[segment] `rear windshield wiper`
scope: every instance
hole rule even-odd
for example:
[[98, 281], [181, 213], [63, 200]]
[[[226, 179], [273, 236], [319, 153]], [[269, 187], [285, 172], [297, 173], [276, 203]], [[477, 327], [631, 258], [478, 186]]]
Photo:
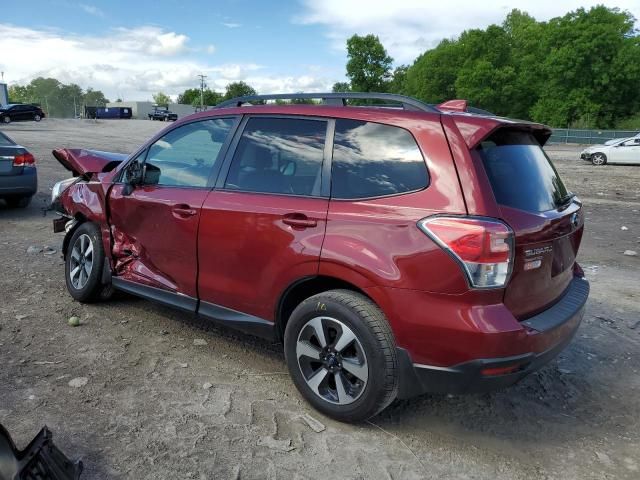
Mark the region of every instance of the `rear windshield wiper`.
[[561, 197], [556, 203], [556, 205], [560, 208], [564, 208], [568, 207], [576, 196], [576, 194], [572, 192], [568, 192], [565, 196]]

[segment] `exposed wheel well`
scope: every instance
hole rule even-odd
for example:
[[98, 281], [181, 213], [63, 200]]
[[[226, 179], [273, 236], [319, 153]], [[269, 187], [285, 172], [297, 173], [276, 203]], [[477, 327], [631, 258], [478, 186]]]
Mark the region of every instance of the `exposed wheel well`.
[[324, 276], [317, 276], [306, 278], [298, 281], [286, 289], [279, 302], [275, 317], [276, 321], [276, 334], [277, 340], [282, 341], [287, 323], [292, 312], [302, 301], [311, 296], [325, 291], [337, 289], [345, 289], [358, 292], [368, 297], [368, 295], [359, 288], [350, 283], [334, 277]]
[[77, 224], [68, 232], [65, 235], [63, 241], [62, 250], [63, 258], [66, 259], [66, 255], [71, 237], [72, 237], [75, 230], [83, 223], [87, 221], [87, 218], [81, 213], [77, 213], [74, 215], [74, 219], [77, 220]]

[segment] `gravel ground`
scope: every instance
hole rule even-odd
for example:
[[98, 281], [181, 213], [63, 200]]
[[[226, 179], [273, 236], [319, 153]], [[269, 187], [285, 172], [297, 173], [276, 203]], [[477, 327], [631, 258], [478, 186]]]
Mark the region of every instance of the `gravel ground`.
[[[587, 226], [579, 259], [593, 285], [584, 321], [573, 343], [555, 361], [513, 387], [493, 394], [461, 396], [427, 396], [396, 403], [368, 424], [344, 425], [317, 414], [303, 401], [289, 380], [280, 347], [227, 331], [219, 330], [197, 319], [143, 300], [123, 296], [105, 304], [80, 305], [66, 294], [60, 250], [63, 235], [51, 233], [51, 214], [42, 216], [52, 184], [68, 174], [49, 154], [53, 147], [84, 147], [129, 153], [164, 124], [146, 121], [92, 121], [47, 119], [40, 123], [12, 124], [2, 129], [37, 155], [40, 181], [39, 193], [27, 210], [9, 210], [0, 204], [0, 421], [23, 447], [45, 423], [53, 430], [56, 443], [70, 456], [84, 460], [84, 478], [172, 478], [313, 479], [318, 478], [379, 479], [459, 478], [464, 479], [640, 479], [640, 267], [640, 256], [624, 256], [624, 250], [640, 251], [640, 167], [614, 166], [594, 167], [577, 159], [578, 147], [552, 146], [547, 149], [568, 186], [584, 200]], [[306, 413], [327, 427], [317, 433], [302, 418]], [[30, 246], [54, 248], [54, 252], [27, 253]], [[70, 316], [79, 316], [82, 325], [75, 328], [67, 325]]]

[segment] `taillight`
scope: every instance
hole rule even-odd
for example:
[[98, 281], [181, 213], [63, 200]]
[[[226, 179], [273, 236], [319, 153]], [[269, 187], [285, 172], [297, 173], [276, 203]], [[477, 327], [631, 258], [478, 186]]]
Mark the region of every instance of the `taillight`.
[[473, 217], [454, 217], [438, 216], [424, 219], [418, 222], [418, 227], [440, 246], [448, 252], [461, 266], [466, 275], [470, 285], [475, 288], [500, 288], [505, 286], [511, 272], [513, 262], [514, 246], [513, 233], [507, 225], [498, 220]]
[[35, 158], [31, 153], [27, 152], [22, 154], [14, 156], [13, 167], [28, 166], [35, 166]]

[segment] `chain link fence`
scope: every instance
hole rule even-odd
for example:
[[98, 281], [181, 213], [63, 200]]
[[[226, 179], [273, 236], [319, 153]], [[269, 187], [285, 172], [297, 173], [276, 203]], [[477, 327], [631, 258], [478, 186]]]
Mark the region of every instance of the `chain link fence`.
[[549, 140], [550, 143], [571, 144], [601, 144], [611, 139], [633, 137], [639, 133], [639, 131], [619, 130], [600, 130], [578, 129], [562, 129], [553, 129], [553, 133]]

